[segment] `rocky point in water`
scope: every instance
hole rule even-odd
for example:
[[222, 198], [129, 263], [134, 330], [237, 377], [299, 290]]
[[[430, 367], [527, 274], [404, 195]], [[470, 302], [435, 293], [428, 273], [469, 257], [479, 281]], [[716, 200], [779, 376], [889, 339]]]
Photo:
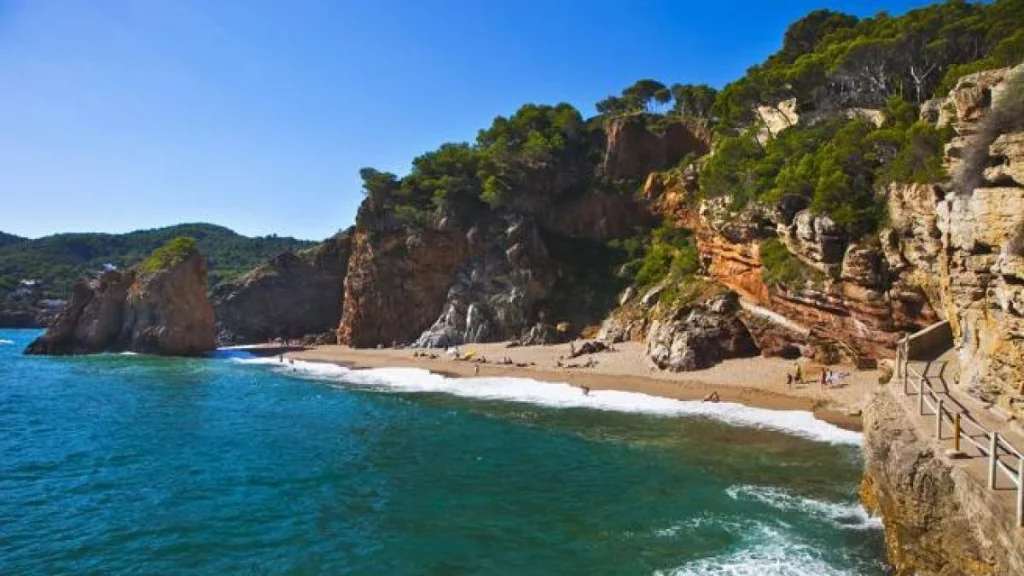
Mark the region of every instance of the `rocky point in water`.
[[50, 326], [46, 333], [27, 346], [26, 354], [61, 355], [127, 351], [159, 355], [180, 356], [200, 355], [216, 348], [214, 337], [214, 312], [207, 295], [207, 263], [190, 239], [180, 238], [157, 250], [147, 260], [126, 271], [107, 270], [95, 278], [81, 278], [76, 283], [71, 300]]

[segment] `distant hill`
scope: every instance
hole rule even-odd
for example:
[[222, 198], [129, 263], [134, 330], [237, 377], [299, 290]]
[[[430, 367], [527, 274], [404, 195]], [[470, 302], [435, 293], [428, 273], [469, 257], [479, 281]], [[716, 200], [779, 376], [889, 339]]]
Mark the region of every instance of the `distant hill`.
[[46, 296], [63, 297], [67, 295], [76, 278], [84, 273], [98, 271], [108, 263], [122, 269], [137, 263], [158, 247], [178, 236], [193, 237], [209, 264], [211, 286], [243, 273], [282, 251], [304, 249], [316, 243], [273, 235], [264, 237], [245, 237], [225, 227], [203, 223], [193, 223], [120, 234], [90, 233], [74, 233], [58, 234], [37, 239], [26, 239], [0, 232], [0, 293], [10, 290], [23, 278], [44, 281]]
[[13, 244], [27, 241], [29, 239], [18, 236], [0, 232], [0, 248]]

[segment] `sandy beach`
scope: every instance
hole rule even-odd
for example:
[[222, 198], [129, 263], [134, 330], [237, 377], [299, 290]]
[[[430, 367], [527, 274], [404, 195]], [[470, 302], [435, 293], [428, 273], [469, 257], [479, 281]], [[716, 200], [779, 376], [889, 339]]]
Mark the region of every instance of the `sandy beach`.
[[[630, 342], [615, 345], [613, 350], [567, 360], [571, 345], [509, 347], [504, 343], [473, 344], [460, 347], [462, 354], [473, 353], [474, 361], [456, 360], [439, 350], [391, 349], [356, 349], [340, 346], [320, 346], [309, 350], [290, 352], [286, 356], [297, 360], [334, 363], [352, 368], [415, 367], [454, 377], [473, 377], [478, 369], [481, 377], [516, 377], [586, 386], [595, 390], [607, 389], [637, 392], [682, 400], [699, 400], [716, 391], [722, 401], [769, 409], [811, 411], [818, 418], [849, 430], [861, 431], [860, 412], [878, 381], [877, 370], [859, 371], [852, 366], [838, 365], [829, 367], [837, 374], [846, 374], [837, 384], [822, 390], [820, 384], [821, 365], [807, 360], [799, 361], [804, 381], [788, 386], [786, 375], [794, 371], [796, 362], [777, 358], [749, 358], [728, 360], [706, 370], [676, 373], [658, 370], [645, 358], [643, 344]], [[557, 363], [585, 364], [590, 357], [597, 363], [589, 368], [560, 368]], [[506, 356], [519, 366], [500, 364]], [[424, 353], [436, 354], [437, 358], [427, 357]]]

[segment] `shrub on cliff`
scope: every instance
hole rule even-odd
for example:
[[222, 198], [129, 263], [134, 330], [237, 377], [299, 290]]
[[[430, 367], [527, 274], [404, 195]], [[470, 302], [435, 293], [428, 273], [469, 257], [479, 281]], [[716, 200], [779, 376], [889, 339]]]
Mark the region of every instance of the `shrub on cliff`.
[[637, 270], [632, 282], [639, 288], [650, 286], [668, 278], [676, 282], [680, 282], [697, 273], [700, 267], [699, 256], [689, 230], [674, 227], [668, 222], [652, 231], [650, 239], [645, 243], [641, 243], [641, 248], [635, 252], [636, 256], [629, 268]]
[[195, 239], [188, 237], [178, 237], [173, 239], [163, 246], [154, 250], [152, 254], [138, 265], [138, 269], [143, 272], [156, 272], [170, 269], [182, 262], [197, 251], [197, 245]]

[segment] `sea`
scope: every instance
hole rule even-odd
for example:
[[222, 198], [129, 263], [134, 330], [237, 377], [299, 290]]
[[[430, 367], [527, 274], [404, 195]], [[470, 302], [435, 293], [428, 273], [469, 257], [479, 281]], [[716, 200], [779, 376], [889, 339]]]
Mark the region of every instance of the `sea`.
[[814, 419], [810, 414], [671, 400], [626, 392], [594, 391], [587, 397], [571, 386], [520, 379], [452, 379], [415, 369], [350, 370], [325, 364], [290, 363], [223, 350], [208, 358], [178, 359], [119, 354], [56, 358], [22, 356], [22, 350], [39, 331], [0, 329], [0, 575], [104, 574], [389, 575], [885, 575], [883, 528], [856, 501], [862, 465], [861, 436]]

